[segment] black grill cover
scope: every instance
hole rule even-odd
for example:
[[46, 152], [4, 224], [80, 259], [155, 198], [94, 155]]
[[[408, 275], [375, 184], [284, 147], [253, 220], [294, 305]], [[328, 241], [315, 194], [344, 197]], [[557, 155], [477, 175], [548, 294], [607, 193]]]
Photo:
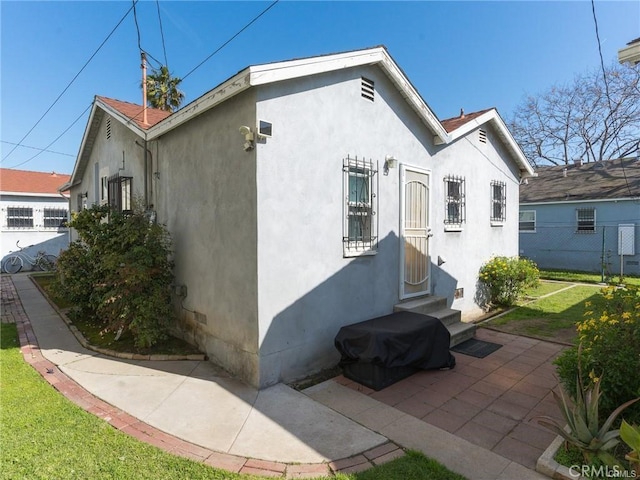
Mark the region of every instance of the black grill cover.
[[452, 368], [455, 364], [455, 357], [449, 352], [450, 334], [440, 320], [436, 318], [412, 312], [396, 312], [388, 315], [342, 327], [335, 338], [335, 345], [342, 357], [340, 367], [355, 362], [366, 362], [386, 368], [408, 366], [424, 369]]

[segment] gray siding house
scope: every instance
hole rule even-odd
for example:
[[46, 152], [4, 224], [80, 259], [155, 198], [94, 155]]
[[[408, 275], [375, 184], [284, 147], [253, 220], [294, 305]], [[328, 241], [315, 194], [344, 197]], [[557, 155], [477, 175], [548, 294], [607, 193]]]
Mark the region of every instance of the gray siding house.
[[478, 268], [493, 255], [518, 255], [518, 184], [534, 173], [495, 108], [440, 122], [383, 46], [364, 50], [248, 67], [170, 116], [148, 109], [147, 124], [142, 120], [142, 106], [96, 96], [70, 185], [72, 210], [81, 208], [82, 195], [94, 202], [110, 202], [125, 210], [136, 194], [171, 232], [175, 251], [176, 301], [182, 335], [208, 353], [211, 359], [252, 384], [261, 387], [299, 378], [338, 362], [333, 340], [341, 326], [391, 313], [397, 304], [441, 295], [467, 321], [483, 312], [476, 298]]
[[640, 274], [640, 160], [635, 157], [583, 164], [579, 162], [565, 166], [540, 167], [537, 171], [537, 177], [528, 179], [520, 188], [520, 255], [530, 258], [542, 268], [575, 270], [600, 273], [606, 276], [613, 274]]

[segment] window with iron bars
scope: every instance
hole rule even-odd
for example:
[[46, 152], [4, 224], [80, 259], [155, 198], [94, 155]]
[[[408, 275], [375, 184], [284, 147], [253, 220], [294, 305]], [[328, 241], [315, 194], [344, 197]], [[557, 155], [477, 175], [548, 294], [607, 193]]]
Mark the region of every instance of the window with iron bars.
[[347, 157], [343, 162], [343, 185], [344, 201], [343, 246], [344, 256], [351, 256], [375, 253], [378, 243], [378, 228], [377, 221], [378, 199], [378, 165], [369, 160]]
[[7, 207], [7, 228], [34, 228], [33, 208], [31, 207]]
[[577, 208], [576, 211], [576, 223], [577, 233], [595, 233], [596, 229], [596, 213], [595, 208]]
[[448, 175], [444, 178], [445, 190], [445, 230], [457, 230], [461, 229], [466, 220], [465, 187], [465, 179], [462, 177]]
[[66, 226], [67, 219], [68, 213], [66, 209], [54, 208], [44, 208], [43, 215], [43, 226], [46, 228], [57, 228]]
[[503, 223], [506, 219], [506, 183], [499, 181], [491, 181], [491, 222], [499, 224]]
[[127, 177], [116, 175], [114, 175], [108, 178], [108, 202], [111, 207], [120, 212], [130, 212], [132, 209], [132, 177]]

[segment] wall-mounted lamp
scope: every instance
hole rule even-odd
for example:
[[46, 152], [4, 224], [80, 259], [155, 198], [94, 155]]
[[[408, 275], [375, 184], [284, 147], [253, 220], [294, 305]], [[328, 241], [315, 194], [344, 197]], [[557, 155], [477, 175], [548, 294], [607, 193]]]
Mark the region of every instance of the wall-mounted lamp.
[[386, 155], [385, 160], [383, 168], [384, 175], [388, 175], [389, 171], [389, 169], [397, 168], [398, 162], [398, 161], [395, 157], [391, 155]]
[[240, 134], [244, 136], [245, 140], [245, 142], [243, 146], [245, 151], [251, 151], [254, 147], [254, 134], [251, 129], [250, 127], [245, 126], [241, 126], [239, 129]]

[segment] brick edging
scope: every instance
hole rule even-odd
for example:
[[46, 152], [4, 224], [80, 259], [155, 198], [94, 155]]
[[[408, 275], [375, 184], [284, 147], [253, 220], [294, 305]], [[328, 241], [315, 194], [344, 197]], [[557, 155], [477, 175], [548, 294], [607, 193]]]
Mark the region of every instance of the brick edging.
[[5, 275], [2, 275], [2, 296], [6, 295], [7, 287], [13, 292], [15, 305], [13, 315], [17, 329], [21, 353], [25, 362], [29, 364], [52, 386], [72, 402], [84, 410], [102, 419], [115, 428], [141, 441], [155, 446], [171, 454], [191, 459], [215, 468], [235, 473], [290, 478], [315, 478], [319, 476], [328, 476], [338, 472], [347, 474], [362, 471], [406, 455], [405, 451], [393, 442], [388, 442], [351, 457], [323, 463], [305, 464], [276, 462], [243, 457], [215, 451], [192, 443], [164, 432], [107, 403], [89, 392], [59, 369], [56, 365], [42, 356], [37, 339], [10, 277], [9, 282], [5, 282]]

